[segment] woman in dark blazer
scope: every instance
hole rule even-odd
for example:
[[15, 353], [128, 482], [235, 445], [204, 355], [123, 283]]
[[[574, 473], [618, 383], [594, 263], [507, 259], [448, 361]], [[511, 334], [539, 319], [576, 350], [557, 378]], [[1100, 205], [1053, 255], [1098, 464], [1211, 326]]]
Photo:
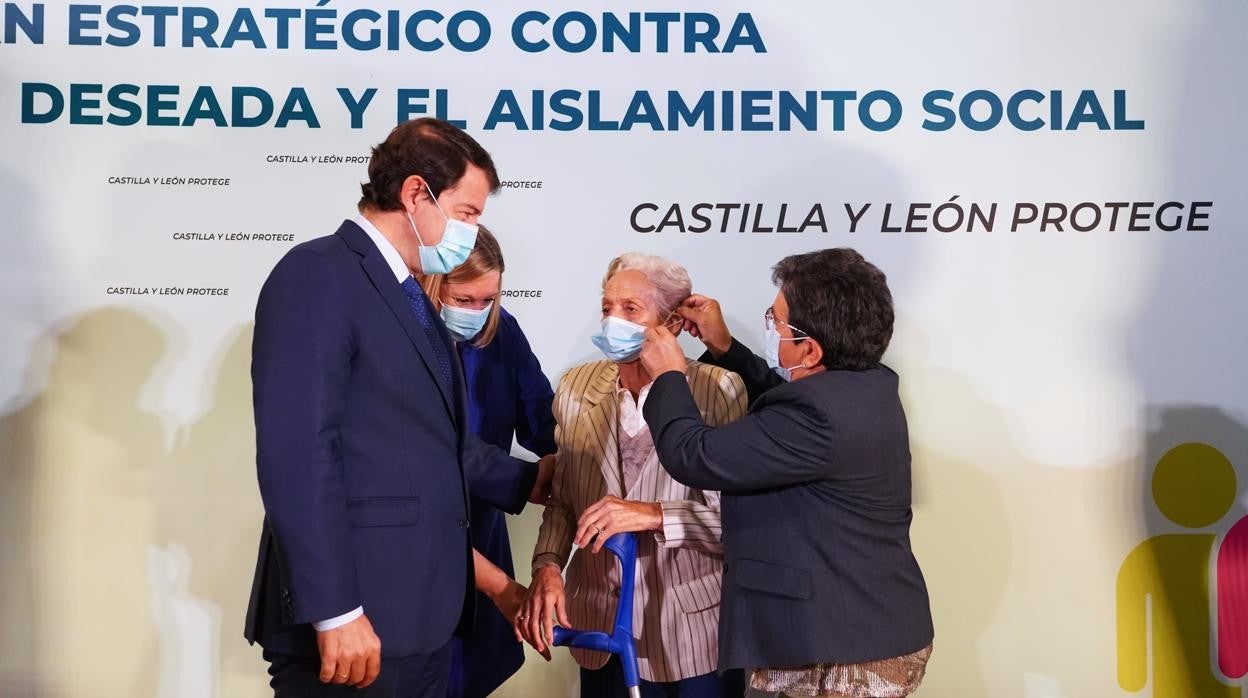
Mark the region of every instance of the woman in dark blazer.
[[[490, 231], [480, 226], [475, 246], [467, 260], [448, 275], [427, 275], [419, 281], [450, 332], [463, 365], [468, 399], [468, 429], [487, 443], [509, 451], [514, 438], [520, 445], [541, 457], [556, 452], [552, 410], [553, 390], [517, 321], [499, 304], [504, 263], [499, 243]], [[504, 513], [498, 509], [473, 499], [470, 522], [476, 556], [478, 598], [476, 623], [470, 640], [455, 643], [447, 698], [481, 698], [490, 694], [519, 669], [523, 662], [523, 645], [517, 644], [511, 623], [526, 590], [514, 581], [514, 571]]]
[[925, 583], [910, 546], [911, 467], [906, 420], [899, 397], [897, 375], [879, 362], [893, 333], [892, 300], [883, 274], [851, 249], [829, 249], [785, 258], [774, 268], [773, 279], [780, 289], [765, 316], [767, 359], [760, 358], [731, 337], [715, 300], [693, 295], [681, 310], [688, 330], [708, 345], [707, 361], [741, 374], [753, 401], [747, 417], [714, 430], [703, 423], [683, 378], [683, 354], [670, 331], [650, 329], [641, 359], [656, 380], [643, 411], [665, 465], [675, 479], [692, 487], [722, 491], [722, 520], [725, 561], [720, 630], [720, 669], [747, 668], [755, 690], [817, 696], [906, 696], [915, 690], [923, 677], [934, 633]]

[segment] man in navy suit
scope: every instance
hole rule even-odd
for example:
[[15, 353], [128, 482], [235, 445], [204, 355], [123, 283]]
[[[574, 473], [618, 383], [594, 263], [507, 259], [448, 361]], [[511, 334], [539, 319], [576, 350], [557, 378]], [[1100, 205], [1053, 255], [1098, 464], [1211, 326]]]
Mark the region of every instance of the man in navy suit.
[[332, 234], [295, 246], [272, 270], [257, 303], [252, 370], [259, 485], [266, 512], [245, 635], [264, 647], [275, 696], [445, 696], [452, 634], [469, 627], [475, 611], [468, 495], [513, 513], [544, 496], [550, 467], [517, 460], [469, 434], [463, 376], [447, 332], [411, 273], [445, 273], [464, 260], [474, 243], [477, 219], [500, 182], [489, 154], [467, 134], [442, 120], [420, 119], [399, 125], [373, 152], [357, 215]]

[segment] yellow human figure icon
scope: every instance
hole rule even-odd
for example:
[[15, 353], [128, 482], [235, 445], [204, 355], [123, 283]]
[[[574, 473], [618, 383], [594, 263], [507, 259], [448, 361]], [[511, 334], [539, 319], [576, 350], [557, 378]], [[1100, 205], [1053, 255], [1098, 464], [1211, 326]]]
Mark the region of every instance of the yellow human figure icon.
[[[1210, 558], [1216, 534], [1210, 533], [1158, 535], [1142, 542], [1129, 553], [1122, 564], [1117, 581], [1118, 684], [1128, 692], [1141, 691], [1149, 679], [1149, 646], [1151, 620], [1152, 697], [1156, 698], [1235, 698], [1240, 689], [1222, 684], [1214, 673], [1211, 648], [1210, 607]], [[1152, 477], [1152, 494], [1159, 511], [1174, 523], [1189, 528], [1205, 528], [1219, 521], [1230, 509], [1235, 499], [1236, 481], [1233, 466], [1218, 449], [1203, 443], [1186, 443], [1169, 450], [1159, 461]]]

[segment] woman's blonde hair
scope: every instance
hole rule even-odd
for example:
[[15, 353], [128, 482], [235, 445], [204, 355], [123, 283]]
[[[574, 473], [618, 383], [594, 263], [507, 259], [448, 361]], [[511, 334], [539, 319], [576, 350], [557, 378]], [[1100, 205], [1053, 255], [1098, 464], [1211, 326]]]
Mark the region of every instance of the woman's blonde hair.
[[457, 284], [471, 282], [492, 271], [497, 271], [500, 275], [500, 288], [483, 329], [473, 343], [478, 347], [486, 347], [496, 337], [501, 315], [501, 275], [505, 269], [504, 259], [496, 237], [484, 226], [479, 226], [474, 247], [464, 263], [454, 269], [448, 274], [431, 274], [418, 276], [418, 280], [436, 311], [440, 312], [442, 307], [441, 293], [444, 283]]

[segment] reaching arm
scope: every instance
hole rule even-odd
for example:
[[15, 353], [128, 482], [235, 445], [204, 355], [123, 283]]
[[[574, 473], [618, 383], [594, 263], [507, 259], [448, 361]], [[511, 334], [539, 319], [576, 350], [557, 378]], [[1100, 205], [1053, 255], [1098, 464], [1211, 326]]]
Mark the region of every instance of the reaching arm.
[[476, 588], [490, 598], [509, 623], [513, 623], [525, 598], [526, 588], [507, 575], [504, 571], [479, 552], [473, 549], [475, 581]]
[[532, 495], [539, 471], [538, 465], [512, 457], [502, 449], [482, 441], [474, 433], [465, 436], [464, 457], [464, 468], [471, 495], [508, 513], [518, 514]]
[[717, 300], [698, 294], [693, 294], [684, 301], [678, 311], [685, 321], [684, 326], [692, 335], [701, 339], [708, 350], [699, 360], [704, 363], [719, 366], [740, 375], [744, 381], [751, 403], [769, 389], [784, 383], [768, 366], [764, 360], [756, 356], [742, 344], [734, 339], [728, 329], [719, 304]]
[[[655, 535], [657, 543], [664, 547], [687, 547], [715, 554], [722, 554], [722, 536], [719, 491], [703, 490], [700, 499], [662, 502], [662, 528]], [[701, 392], [708, 407], [707, 412], [711, 426], [720, 426], [739, 420], [746, 412], [746, 389], [739, 374], [717, 371], [718, 380], [711, 380], [711, 375], [695, 381], [697, 387], [691, 384], [691, 389]]]
[[741, 377], [748, 392], [749, 401], [752, 402], [769, 390], [785, 383], [767, 364], [765, 360], [759, 357], [734, 338], [726, 352], [716, 356], [710, 350], [698, 360], [732, 371]]
[[689, 486], [705, 490], [738, 491], [777, 487], [825, 478], [832, 466], [834, 435], [828, 421], [812, 398], [801, 391], [790, 391], [785, 397], [720, 428], [713, 428], [703, 421], [686, 383], [677, 372], [668, 372], [656, 379], [644, 409], [662, 464], [675, 479]]
[[516, 398], [516, 436], [519, 444], [540, 457], [554, 453], [556, 449], [554, 433], [555, 425], [552, 409], [554, 394], [549, 381], [543, 372], [540, 363], [518, 325], [514, 325], [515, 345], [513, 350], [517, 355], [516, 377], [518, 386]]
[[551, 496], [545, 507], [532, 559], [532, 568], [535, 573], [540, 568], [551, 564], [561, 571], [568, 561], [576, 528], [576, 519], [566, 499], [568, 490], [567, 473], [563, 458], [556, 454]]

